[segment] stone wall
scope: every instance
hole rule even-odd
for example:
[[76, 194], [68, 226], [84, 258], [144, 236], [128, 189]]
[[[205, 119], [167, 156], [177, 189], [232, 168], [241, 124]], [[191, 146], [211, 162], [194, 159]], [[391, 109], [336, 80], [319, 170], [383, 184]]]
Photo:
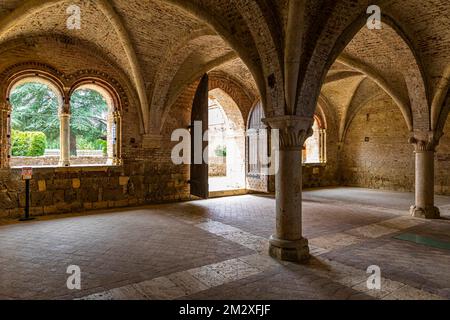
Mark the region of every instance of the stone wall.
[[340, 180], [343, 185], [349, 186], [414, 192], [414, 182], [415, 166], [413, 148], [408, 142], [409, 134], [405, 121], [399, 109], [389, 97], [384, 96], [373, 100], [363, 106], [352, 121], [346, 136], [340, 157]]
[[226, 157], [211, 157], [210, 155], [208, 165], [209, 163], [209, 176], [212, 177], [226, 177], [227, 175], [227, 168]]
[[438, 194], [450, 195], [450, 118], [448, 118], [444, 130], [444, 136], [440, 139], [440, 144], [437, 149], [436, 163], [435, 172], [435, 192]]
[[[10, 167], [39, 166], [57, 166], [60, 160], [60, 156], [45, 156], [43, 157], [12, 157], [10, 160]], [[107, 163], [107, 157], [95, 157], [91, 156], [91, 157], [85, 156], [87, 157], [71, 157], [71, 165], [98, 165]]]
[[[399, 109], [390, 98], [386, 96], [372, 100], [361, 109], [353, 120], [347, 133], [340, 158], [340, 180], [343, 185], [349, 186], [412, 192], [414, 191], [415, 169], [415, 159], [413, 147], [408, 143], [409, 133], [403, 117]], [[435, 193], [445, 195], [450, 195], [450, 136], [446, 133], [441, 140], [436, 152], [435, 185]], [[450, 133], [450, 123], [448, 119], [444, 132]]]

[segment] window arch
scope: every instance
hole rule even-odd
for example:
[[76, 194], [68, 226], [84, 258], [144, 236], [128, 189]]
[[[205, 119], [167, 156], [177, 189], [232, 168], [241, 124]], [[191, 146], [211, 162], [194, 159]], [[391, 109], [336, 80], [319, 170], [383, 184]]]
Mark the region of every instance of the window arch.
[[59, 86], [50, 79], [35, 75], [24, 75], [11, 83], [7, 93], [7, 100], [9, 104], [10, 110], [7, 120], [8, 154], [10, 166], [34, 166], [57, 165], [59, 160], [59, 138], [60, 126], [58, 114], [63, 102], [63, 98]]
[[70, 160], [71, 164], [114, 164], [115, 129], [114, 112], [114, 101], [110, 93], [101, 86], [94, 84], [83, 84], [72, 91], [70, 98]]
[[319, 116], [315, 115], [314, 118], [313, 131], [313, 135], [307, 139], [303, 148], [303, 164], [317, 164], [326, 163], [326, 129], [323, 122]]
[[[69, 102], [68, 111], [70, 120], [67, 126], [69, 139], [68, 146], [65, 157], [69, 159], [70, 164], [82, 165], [97, 164], [118, 165], [122, 165], [122, 154], [121, 150], [122, 136], [122, 124], [121, 103], [116, 90], [109, 83], [97, 78], [85, 78], [78, 81], [74, 84], [69, 92]], [[70, 138], [72, 133], [75, 138]]]
[[267, 127], [262, 121], [265, 117], [265, 116], [261, 100], [254, 107], [250, 114], [248, 125], [247, 137], [248, 141], [247, 155], [248, 163], [248, 176], [260, 177], [263, 173], [264, 165], [261, 160], [261, 155], [268, 155], [268, 142]]

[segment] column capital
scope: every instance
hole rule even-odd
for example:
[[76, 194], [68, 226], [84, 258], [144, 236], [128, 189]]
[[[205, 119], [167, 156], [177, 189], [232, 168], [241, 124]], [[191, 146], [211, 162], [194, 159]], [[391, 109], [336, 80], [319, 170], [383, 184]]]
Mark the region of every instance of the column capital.
[[6, 111], [6, 112], [10, 111], [10, 106], [8, 102], [0, 102], [0, 111]]
[[120, 111], [113, 111], [112, 113], [113, 117], [117, 119], [121, 119], [122, 117], [122, 112]]
[[284, 150], [301, 150], [305, 142], [309, 137], [313, 135], [313, 131], [312, 127], [314, 123], [314, 118], [295, 116], [282, 116], [276, 117], [263, 119], [263, 122], [270, 126], [273, 129], [279, 130], [280, 144], [280, 148]]
[[409, 139], [409, 143], [413, 145], [416, 153], [421, 152], [436, 152], [436, 148], [439, 144], [440, 139], [442, 136], [442, 134], [438, 134], [434, 132], [430, 131], [431, 132], [424, 132], [414, 133]]

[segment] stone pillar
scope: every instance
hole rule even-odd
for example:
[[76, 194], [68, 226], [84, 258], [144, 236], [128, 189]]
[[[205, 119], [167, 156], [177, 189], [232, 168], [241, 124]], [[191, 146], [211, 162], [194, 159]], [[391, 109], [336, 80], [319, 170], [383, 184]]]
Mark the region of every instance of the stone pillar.
[[315, 119], [293, 116], [285, 116], [281, 117], [266, 119], [265, 121], [273, 129], [279, 130], [279, 140], [280, 148], [278, 156], [278, 167], [276, 175], [276, 234], [271, 237], [270, 242], [270, 255], [275, 258], [282, 260], [297, 262], [304, 262], [308, 260], [309, 256], [309, 249], [307, 239], [303, 238], [302, 231], [302, 149], [306, 139], [313, 134], [312, 126]]
[[413, 217], [428, 219], [436, 219], [440, 218], [440, 213], [438, 208], [434, 206], [434, 174], [435, 149], [438, 144], [438, 139], [434, 139], [430, 134], [430, 138], [422, 140], [414, 137], [410, 139], [410, 143], [412, 143], [415, 149], [416, 164], [415, 167], [415, 205], [411, 207], [410, 212]]
[[67, 167], [70, 166], [70, 119], [71, 115], [70, 114], [70, 110], [68, 104], [59, 112], [60, 124], [60, 160], [59, 165]]
[[114, 152], [113, 161], [112, 165], [122, 165], [122, 117], [121, 112], [117, 111], [113, 113], [114, 122], [112, 138], [113, 138]]

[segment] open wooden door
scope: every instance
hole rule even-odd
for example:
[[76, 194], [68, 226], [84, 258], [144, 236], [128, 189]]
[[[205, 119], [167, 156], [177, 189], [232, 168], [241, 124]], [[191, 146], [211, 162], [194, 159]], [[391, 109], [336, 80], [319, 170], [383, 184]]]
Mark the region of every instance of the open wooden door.
[[207, 159], [203, 159], [204, 152], [208, 158], [207, 150], [208, 144], [207, 137], [205, 136], [209, 126], [208, 118], [209, 102], [209, 78], [206, 73], [202, 78], [196, 92], [193, 104], [191, 123], [191, 157], [190, 180], [190, 193], [195, 196], [205, 199], [209, 198], [209, 187], [208, 180], [209, 176]]

